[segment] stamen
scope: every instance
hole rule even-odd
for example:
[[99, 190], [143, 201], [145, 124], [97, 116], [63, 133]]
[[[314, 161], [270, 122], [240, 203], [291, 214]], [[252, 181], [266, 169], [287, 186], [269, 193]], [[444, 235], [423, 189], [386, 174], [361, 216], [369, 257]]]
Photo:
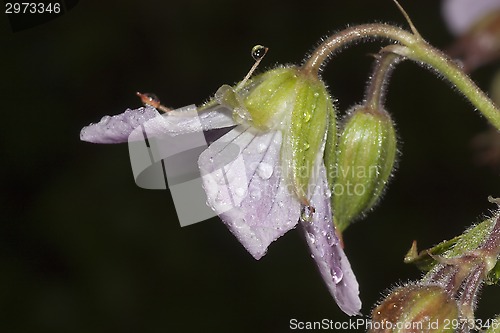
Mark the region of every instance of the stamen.
[[252, 48], [252, 49], [251, 53], [252, 57], [255, 61], [254, 65], [251, 68], [247, 74], [244, 78], [237, 86], [234, 91], [239, 91], [246, 83], [258, 66], [263, 58], [267, 54], [268, 48], [261, 45], [257, 45]]

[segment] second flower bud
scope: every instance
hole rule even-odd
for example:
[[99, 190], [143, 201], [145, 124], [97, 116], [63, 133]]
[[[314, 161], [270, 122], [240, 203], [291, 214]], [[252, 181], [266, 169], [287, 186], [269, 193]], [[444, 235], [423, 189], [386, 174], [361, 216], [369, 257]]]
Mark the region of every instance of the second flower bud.
[[339, 139], [337, 147], [335, 175], [331, 177], [334, 181], [332, 187], [332, 200], [334, 212], [334, 221], [337, 228], [341, 233], [354, 220], [368, 211], [377, 203], [390, 176], [395, 163], [397, 147], [395, 129], [390, 116], [385, 110], [372, 108], [365, 105], [355, 107], [349, 112]]

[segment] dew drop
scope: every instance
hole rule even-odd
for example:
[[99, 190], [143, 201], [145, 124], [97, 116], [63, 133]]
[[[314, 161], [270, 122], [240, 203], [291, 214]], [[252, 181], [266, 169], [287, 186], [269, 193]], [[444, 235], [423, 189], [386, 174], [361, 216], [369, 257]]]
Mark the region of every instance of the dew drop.
[[260, 153], [264, 153], [266, 150], [268, 146], [266, 144], [262, 143], [260, 143], [257, 148], [257, 152]]
[[304, 150], [308, 150], [310, 148], [310, 144], [308, 142], [304, 142], [303, 148]]
[[234, 220], [233, 221], [232, 223], [233, 227], [240, 229], [244, 227], [245, 225], [245, 220], [241, 218], [238, 218]]
[[315, 210], [314, 207], [310, 206], [303, 206], [301, 209], [301, 211], [300, 218], [302, 222], [310, 222], [312, 219], [313, 214]]
[[260, 163], [257, 169], [257, 173], [262, 179], [266, 180], [270, 178], [274, 171], [272, 166], [266, 163]]
[[316, 240], [315, 236], [311, 233], [307, 232], [307, 237], [311, 243], [312, 244], [313, 244], [317, 241]]
[[236, 187], [235, 191], [234, 191], [237, 196], [242, 197], [246, 194], [246, 189], [241, 187], [237, 188]]
[[261, 45], [257, 45], [252, 48], [251, 56], [252, 55], [253, 60], [259, 60], [263, 58], [267, 52], [268, 49], [265, 47]]
[[321, 258], [323, 258], [325, 254], [324, 248], [320, 246], [318, 248], [317, 246], [318, 253]]
[[305, 122], [309, 122], [311, 120], [311, 116], [312, 116], [310, 112], [305, 112], [304, 115], [304, 120]]
[[258, 199], [256, 200], [260, 199], [261, 195], [261, 191], [259, 189], [255, 189], [251, 191], [250, 196], [254, 199]]
[[337, 243], [336, 237], [332, 237], [331, 233], [326, 235], [327, 243], [330, 246], [336, 245]]
[[332, 276], [333, 280], [334, 283], [337, 284], [342, 280], [343, 276], [343, 272], [337, 267], [332, 267], [334, 268], [331, 268], [330, 272]]
[[222, 185], [226, 184], [226, 180], [224, 176], [222, 174], [218, 173], [215, 174], [215, 175], [217, 183], [220, 185]]

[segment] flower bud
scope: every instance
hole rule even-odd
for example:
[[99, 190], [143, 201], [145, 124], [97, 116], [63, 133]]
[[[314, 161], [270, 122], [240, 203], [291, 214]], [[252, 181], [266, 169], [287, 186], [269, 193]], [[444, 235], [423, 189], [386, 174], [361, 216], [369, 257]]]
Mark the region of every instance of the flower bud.
[[387, 332], [401, 333], [406, 332], [453, 332], [457, 325], [459, 314], [459, 309], [457, 303], [441, 286], [435, 285], [427, 285], [412, 284], [397, 288], [393, 291], [373, 310], [368, 332], [372, 333]]
[[334, 177], [335, 181], [332, 188], [332, 201], [334, 212], [334, 223], [341, 233], [357, 217], [368, 211], [377, 203], [390, 176], [395, 162], [396, 152], [396, 133], [391, 119], [387, 111], [371, 109], [367, 106], [356, 106], [350, 113], [346, 121], [337, 146], [337, 163]]

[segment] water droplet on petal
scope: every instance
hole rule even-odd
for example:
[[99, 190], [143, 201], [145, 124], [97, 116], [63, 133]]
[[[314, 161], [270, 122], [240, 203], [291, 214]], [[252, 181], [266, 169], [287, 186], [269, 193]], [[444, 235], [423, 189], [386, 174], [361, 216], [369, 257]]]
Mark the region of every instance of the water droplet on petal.
[[301, 211], [300, 218], [302, 222], [310, 222], [312, 219], [313, 214], [315, 210], [314, 207], [310, 206], [303, 206], [301, 209]]
[[311, 243], [312, 244], [314, 244], [316, 240], [315, 236], [311, 233], [308, 232], [307, 235], [307, 237]]
[[223, 191], [219, 191], [217, 194], [216, 199], [215, 197], [215, 202], [217, 203], [221, 203], [223, 201], [222, 192]]
[[343, 277], [343, 273], [340, 269], [339, 267], [335, 267], [331, 269], [330, 272], [332, 276], [334, 283], [337, 284], [341, 281]]
[[237, 196], [242, 197], [246, 194], [246, 189], [241, 187], [237, 188], [236, 187], [235, 191], [234, 191]]
[[319, 256], [322, 258], [324, 257], [325, 253], [324, 248], [322, 246], [318, 246], [317, 248]]
[[262, 143], [260, 143], [257, 148], [257, 152], [260, 153], [264, 153], [268, 147], [266, 144]]
[[224, 185], [226, 182], [226, 180], [224, 176], [220, 174], [218, 174], [217, 179], [216, 179], [218, 184], [220, 185]]
[[269, 164], [262, 162], [264, 163], [260, 163], [257, 169], [257, 173], [262, 179], [266, 180], [270, 178], [273, 173], [273, 166], [272, 166]]
[[238, 218], [234, 220], [233, 221], [232, 223], [233, 227], [234, 227], [239, 229], [245, 226], [245, 220], [242, 218]]
[[260, 189], [255, 189], [251, 191], [250, 196], [254, 199], [258, 199], [256, 200], [260, 199], [261, 195], [261, 193]]
[[327, 235], [326, 236], [327, 240], [327, 244], [330, 246], [336, 245], [338, 242], [336, 237], [332, 237], [332, 236], [333, 235], [329, 234]]

